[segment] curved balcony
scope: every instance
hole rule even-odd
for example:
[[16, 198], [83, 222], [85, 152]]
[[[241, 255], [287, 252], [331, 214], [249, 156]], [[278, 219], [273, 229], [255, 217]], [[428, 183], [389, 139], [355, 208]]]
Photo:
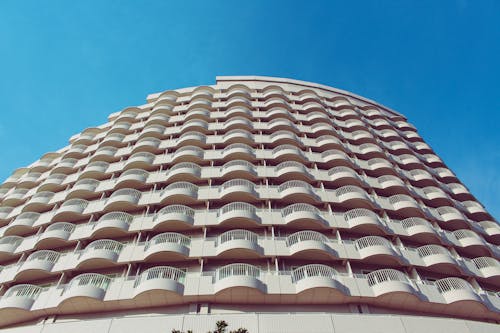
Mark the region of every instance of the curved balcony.
[[202, 164], [204, 155], [204, 151], [203, 149], [196, 146], [183, 146], [175, 151], [172, 157], [172, 161], [175, 163], [186, 162], [190, 162]]
[[261, 222], [260, 217], [257, 216], [256, 211], [256, 207], [251, 204], [244, 202], [232, 202], [221, 207], [217, 212], [218, 224], [223, 224], [230, 227], [255, 227], [256, 225], [260, 225]]
[[[169, 298], [174, 298], [172, 297], [183, 295], [184, 291], [184, 283], [186, 276], [186, 272], [177, 268], [168, 266], [156, 266], [148, 269], [142, 272], [136, 279], [134, 285], [134, 298], [143, 295], [147, 296], [146, 293], [155, 293], [156, 296], [158, 292], [167, 292]], [[159, 301], [155, 301], [165, 304], [163, 299]], [[153, 303], [155, 300], [151, 300]]]
[[393, 153], [399, 154], [403, 153], [410, 154], [410, 155], [401, 155], [401, 156], [410, 157], [414, 155], [411, 155], [412, 152], [411, 148], [403, 142], [401, 141], [392, 141], [390, 142], [385, 143], [385, 146]]
[[[380, 269], [367, 274], [366, 276], [368, 284], [372, 289], [376, 297], [388, 294], [399, 294], [401, 293], [414, 295], [414, 290], [407, 276], [400, 271], [393, 269]], [[408, 297], [408, 295], [400, 295], [404, 298]]]
[[352, 107], [352, 105], [347, 98], [339, 96], [337, 96], [331, 101], [333, 107], [339, 109], [343, 107]]
[[286, 237], [286, 245], [289, 249], [291, 256], [304, 259], [313, 258], [320, 260], [328, 260], [337, 257], [333, 250], [332, 250], [328, 244], [329, 240], [326, 236], [316, 231], [308, 230], [303, 230], [294, 233]]
[[108, 133], [121, 133], [123, 134], [128, 133], [130, 132], [130, 128], [132, 125], [132, 123], [125, 121], [121, 121], [119, 122], [115, 122], [109, 130]]
[[500, 241], [500, 226], [498, 223], [491, 221], [483, 221], [478, 223], [484, 231], [484, 233], [488, 240], [498, 245]]
[[474, 264], [478, 270], [480, 272], [481, 276], [491, 281], [492, 283], [497, 284], [500, 282], [500, 263], [495, 258], [487, 257], [477, 257], [472, 260]]
[[342, 129], [347, 129], [351, 131], [360, 130], [366, 130], [367, 128], [367, 126], [361, 120], [355, 119], [349, 119], [345, 121], [342, 127], [344, 128]]
[[176, 182], [169, 185], [162, 191], [160, 196], [162, 204], [167, 202], [171, 204], [178, 203], [187, 204], [196, 202], [198, 198], [198, 186], [193, 183], [181, 181], [183, 182]]
[[148, 170], [152, 168], [155, 159], [155, 155], [151, 153], [145, 152], [140, 152], [132, 155], [125, 162], [124, 169], [135, 169], [133, 168]]
[[431, 186], [435, 184], [435, 180], [432, 175], [428, 172], [424, 170], [418, 169], [413, 169], [415, 170], [410, 170], [409, 173], [410, 179], [422, 186]]
[[456, 195], [459, 199], [463, 198], [467, 198], [471, 196], [470, 192], [468, 191], [466, 187], [461, 184], [457, 183], [450, 183], [452, 184], [447, 184], [448, 187], [452, 193]]
[[377, 182], [379, 183], [381, 188], [385, 190], [386, 189], [391, 189], [390, 193], [395, 193], [392, 191], [395, 191], [394, 187], [397, 187], [402, 188], [406, 191], [406, 186], [401, 178], [391, 175], [385, 175], [377, 178]]
[[119, 115], [115, 118], [114, 122], [135, 122], [137, 118], [138, 112], [132, 110], [128, 110], [126, 109], [122, 111], [121, 111]]
[[359, 206], [368, 208], [372, 207], [371, 200], [369, 196], [365, 191], [365, 190], [360, 187], [352, 185], [347, 185], [339, 188], [335, 190], [335, 194], [338, 202], [349, 206], [352, 205], [359, 207]]
[[67, 195], [67, 199], [74, 198], [84, 198], [86, 199], [94, 197], [97, 195], [96, 190], [100, 183], [100, 181], [94, 179], [88, 178], [90, 179], [82, 179], [76, 182], [70, 190]]
[[439, 215], [441, 220], [449, 227], [455, 229], [468, 227], [469, 226], [465, 218], [456, 208], [448, 206], [444, 206], [442, 207], [438, 207], [436, 210]]
[[392, 130], [386, 129], [387, 130], [383, 130], [377, 133], [379, 137], [386, 139], [391, 138], [400, 138], [399, 134], [396, 132]]
[[258, 243], [258, 235], [255, 233], [247, 230], [239, 229], [227, 231], [218, 236], [216, 246], [217, 256], [228, 258], [238, 258], [259, 257], [263, 255], [263, 250]]
[[165, 136], [164, 134], [166, 130], [166, 127], [162, 125], [158, 124], [150, 124], [146, 126], [145, 126], [143, 130], [141, 132], [139, 136], [140, 139], [147, 137], [161, 139]]
[[397, 194], [388, 198], [389, 203], [391, 204], [394, 210], [401, 212], [405, 215], [414, 214], [420, 215], [420, 216], [424, 217], [425, 215], [420, 206], [411, 196], [403, 194]]
[[320, 97], [312, 90], [306, 89], [297, 93], [298, 96], [297, 96], [300, 101], [304, 103], [308, 101], [312, 101], [319, 102], [321, 101], [321, 97]]
[[467, 281], [456, 277], [450, 277], [442, 279], [436, 281], [435, 284], [439, 292], [443, 297], [448, 304], [457, 302], [470, 301], [474, 301], [481, 302], [479, 297]]
[[328, 170], [328, 175], [332, 181], [341, 186], [350, 185], [353, 183], [359, 184], [363, 184], [363, 182], [359, 176], [356, 171], [349, 167], [343, 166], [338, 166], [332, 168]]
[[24, 238], [16, 235], [11, 235], [13, 236], [5, 236], [1, 238], [0, 239], [0, 260], [11, 258], [14, 254], [19, 245], [23, 242]]
[[133, 220], [133, 215], [120, 211], [116, 211], [107, 213], [101, 217], [93, 224], [92, 229], [92, 235], [95, 237], [109, 237], [118, 236], [122, 235], [128, 231], [129, 227]]
[[92, 162], [88, 164], [82, 172], [79, 177], [79, 179], [88, 178], [101, 180], [105, 178], [106, 178], [106, 173], [109, 167], [109, 163], [102, 161], [95, 161], [97, 162]]
[[237, 290], [240, 289], [253, 289], [262, 293], [265, 293], [267, 288], [264, 283], [260, 280], [261, 274], [260, 268], [249, 264], [241, 263], [234, 263], [216, 269], [215, 275], [214, 292], [218, 293], [224, 290], [228, 289], [228, 292], [232, 293], [233, 298], [242, 297], [246, 297], [245, 293]]
[[10, 287], [4, 295], [0, 299], [0, 309], [15, 308], [25, 310], [30, 310], [33, 304], [40, 294], [42, 292], [43, 288], [39, 286], [28, 284], [21, 284]]
[[221, 167], [219, 171], [222, 178], [229, 178], [234, 179], [241, 178], [254, 180], [257, 176], [257, 172], [255, 170], [255, 166], [251, 163], [247, 161], [243, 160], [234, 160], [226, 163]]
[[429, 186], [422, 189], [422, 190], [425, 196], [428, 200], [430, 200], [437, 205], [442, 206], [450, 205], [451, 200], [450, 199], [446, 193], [440, 188], [433, 186]]
[[[111, 278], [105, 275], [94, 273], [85, 273], [77, 276], [73, 278], [69, 284], [67, 285], [63, 294], [64, 299], [63, 302], [72, 298], [82, 297], [83, 298], [88, 298], [95, 301], [102, 301], [108, 288], [111, 281]], [[91, 300], [87, 300], [88, 303]]]
[[213, 96], [203, 95], [205, 96], [199, 95], [198, 96], [194, 96], [194, 98], [190, 100], [188, 108], [190, 110], [200, 108], [204, 108], [208, 110], [210, 110], [212, 106], [212, 102]]
[[18, 186], [21, 187], [28, 187], [30, 188], [36, 185], [41, 175], [41, 173], [32, 171], [23, 175], [18, 181]]
[[399, 165], [403, 166], [406, 168], [417, 168], [421, 166], [422, 162], [415, 156], [411, 154], [406, 154], [395, 157], [395, 158]]
[[355, 208], [344, 213], [344, 219], [347, 223], [350, 229], [361, 229], [365, 230], [379, 233], [385, 230], [377, 214], [372, 211], [368, 209], [362, 208]]
[[69, 148], [63, 156], [64, 159], [69, 158], [73, 158], [80, 159], [86, 156], [86, 151], [88, 147], [84, 145], [73, 145], [69, 147]]
[[471, 201], [463, 201], [462, 203], [465, 207], [468, 213], [472, 215], [474, 217], [480, 219], [486, 219], [491, 217], [481, 204], [476, 201], [469, 200]]
[[259, 196], [255, 189], [255, 184], [249, 180], [243, 179], [232, 179], [222, 184], [219, 188], [219, 194], [221, 199], [233, 201], [250, 201], [254, 200], [259, 197]]
[[[316, 146], [318, 147], [322, 147], [325, 149], [342, 149], [343, 147], [343, 143], [336, 137], [332, 135], [322, 135], [315, 139]], [[323, 155], [322, 158], [324, 158]]]
[[262, 94], [264, 99], [269, 99], [272, 97], [276, 97], [288, 100], [286, 92], [279, 86], [275, 85], [269, 85], [262, 90]]
[[226, 105], [228, 108], [238, 107], [242, 107], [251, 108], [252, 106], [251, 100], [248, 96], [236, 95], [231, 95], [233, 96], [229, 96], [227, 100]]
[[186, 112], [185, 117], [185, 121], [187, 121], [197, 119], [204, 121], [209, 121], [210, 119], [210, 111], [206, 109], [202, 108], [191, 108]]
[[7, 221], [9, 220], [8, 216], [9, 216], [13, 209], [13, 207], [3, 206], [4, 207], [0, 207], [0, 221]]
[[40, 191], [42, 192], [35, 193], [28, 201], [24, 206], [22, 210], [25, 211], [37, 212], [41, 212], [45, 211], [49, 209], [51, 205], [49, 203], [54, 196], [54, 192], [44, 191]]
[[453, 234], [457, 241], [457, 245], [474, 253], [478, 253], [480, 255], [489, 255], [490, 253], [489, 249], [482, 238], [474, 232], [468, 229], [461, 229], [453, 232]]
[[192, 227], [194, 223], [194, 219], [195, 211], [191, 208], [187, 206], [181, 205], [171, 205], [163, 208], [157, 212], [154, 218], [154, 230], [180, 230], [187, 229]]
[[121, 174], [116, 181], [115, 186], [116, 189], [121, 188], [139, 188], [145, 185], [150, 173], [142, 169], [128, 169]]
[[235, 160], [245, 160], [250, 161], [255, 159], [255, 153], [254, 149], [250, 146], [245, 144], [239, 143], [234, 143], [236, 144], [231, 144], [224, 148], [222, 153], [223, 157], [226, 161]]
[[294, 161], [286, 161], [282, 162], [275, 167], [276, 176], [281, 179], [288, 180], [294, 180], [311, 181], [313, 178], [306, 167], [302, 163]]
[[369, 132], [365, 130], [359, 130], [351, 133], [346, 133], [347, 137], [349, 134], [351, 139], [352, 140], [356, 141], [357, 144], [371, 143], [376, 142], [374, 136]]
[[132, 154], [134, 154], [140, 152], [147, 152], [155, 154], [157, 154], [163, 151], [164, 150], [160, 147], [161, 141], [162, 140], [155, 138], [157, 137], [144, 137], [136, 142], [134, 146], [132, 148]]
[[323, 112], [327, 111], [319, 111], [308, 113], [306, 116], [307, 120], [311, 125], [310, 130], [316, 135], [320, 135], [330, 133], [335, 133], [336, 131], [334, 127], [332, 126], [332, 122], [328, 115]]
[[[271, 146], [275, 147], [279, 145], [286, 145], [284, 144], [293, 145], [301, 145], [301, 143], [299, 139], [295, 134], [295, 133], [285, 130], [280, 130], [273, 132], [269, 137]], [[281, 120], [279, 121], [283, 121], [285, 120]]]
[[72, 233], [75, 229], [75, 225], [67, 222], [55, 222], [57, 223], [50, 224], [47, 228], [39, 237], [35, 245], [35, 248], [40, 249], [45, 249], [56, 248], [65, 245], [68, 241]]
[[329, 150], [328, 150], [321, 153], [321, 157], [323, 161], [323, 163], [325, 163], [329, 166], [345, 166], [349, 167], [353, 165], [353, 164], [350, 157], [344, 152], [340, 150], [333, 149]]
[[372, 121], [372, 126], [379, 129], [385, 128], [387, 129], [391, 129], [392, 127], [388, 121], [384, 119], [376, 119]]
[[400, 262], [399, 255], [391, 244], [388, 240], [382, 237], [378, 236], [366, 236], [361, 238], [360, 238], [355, 241], [355, 246], [361, 258], [361, 259], [365, 259], [370, 258], [370, 263], [392, 264], [396, 264]]
[[32, 164], [31, 170], [34, 172], [44, 172], [48, 170], [52, 167], [53, 167], [53, 162], [59, 157], [59, 153], [48, 153], [41, 157], [33, 166]]
[[236, 84], [234, 85], [233, 85], [227, 89], [226, 94], [228, 98], [231, 96], [243, 96], [247, 98], [247, 99], [251, 99], [251, 96], [252, 90], [248, 87], [244, 85], [240, 84]]
[[59, 259], [61, 255], [60, 253], [55, 251], [49, 250], [41, 250], [31, 253], [26, 260], [22, 265], [17, 273], [15, 277], [16, 281], [23, 281], [37, 279], [48, 276], [55, 264]]
[[126, 211], [131, 210], [137, 207], [140, 199], [142, 195], [142, 192], [132, 188], [123, 188], [125, 189], [120, 189], [112, 193], [110, 197], [106, 201], [104, 206], [104, 210], [109, 211], [113, 210]]
[[167, 173], [167, 179], [170, 181], [180, 181], [195, 182], [201, 180], [201, 172], [202, 168], [197, 164], [189, 162], [182, 162], [173, 166]]
[[201, 147], [205, 145], [206, 143], [207, 137], [205, 134], [198, 132], [194, 131], [190, 131], [184, 133], [180, 135], [177, 141], [177, 145], [178, 147], [189, 146]]
[[315, 202], [319, 202], [320, 198], [316, 195], [313, 188], [310, 184], [303, 181], [297, 180], [290, 180], [278, 186], [278, 191], [282, 199], [288, 202], [308, 202], [310, 203]]
[[287, 145], [282, 145], [278, 146], [272, 150], [272, 154], [274, 159], [277, 161], [294, 161], [305, 162], [307, 161], [302, 150], [294, 145], [286, 144]]
[[5, 228], [4, 235], [25, 235], [34, 231], [33, 225], [37, 221], [40, 216], [40, 213], [32, 212], [25, 212], [20, 214]]
[[125, 141], [126, 137], [124, 134], [118, 133], [113, 133], [106, 135], [98, 146], [110, 146], [114, 147], [119, 148], [127, 146], [127, 142]]
[[188, 131], [195, 131], [203, 133], [208, 133], [208, 124], [206, 121], [202, 120], [195, 119], [193, 120], [187, 121], [181, 126], [180, 131], [182, 133]]
[[79, 258], [78, 264], [78, 268], [93, 269], [102, 267], [106, 267], [117, 262], [119, 256], [124, 246], [123, 244], [117, 241], [110, 239], [100, 239], [90, 243], [81, 254]]
[[428, 164], [432, 166], [438, 166], [443, 165], [443, 163], [441, 159], [437, 156], [433, 154], [424, 154], [426, 155], [421, 155], [421, 158]]
[[319, 112], [326, 112], [325, 109], [325, 108], [322, 103], [316, 100], [314, 101], [309, 101], [303, 104], [302, 105], [302, 113], [307, 114]]
[[151, 238], [146, 244], [144, 248], [144, 260], [151, 261], [181, 261], [186, 259], [189, 255], [191, 240], [189, 237], [179, 233], [171, 232], [165, 232], [157, 235]]
[[176, 91], [167, 91], [165, 92], [164, 92], [158, 97], [156, 101], [156, 105], [175, 105], [176, 103], [177, 97], [178, 99], [179, 93]]
[[41, 183], [38, 189], [38, 191], [49, 191], [56, 192], [64, 188], [66, 186], [62, 184], [68, 175], [56, 173], [50, 175], [46, 178], [44, 182]]
[[252, 133], [246, 130], [239, 129], [235, 129], [229, 131], [223, 135], [222, 139], [225, 144], [243, 143], [244, 144], [250, 145], [255, 144], [255, 142], [254, 137]]
[[[346, 295], [341, 291], [345, 288], [343, 286], [339, 281], [340, 277], [334, 268], [320, 264], [311, 264], [303, 266], [294, 269], [291, 273], [292, 282], [295, 286], [296, 292], [300, 294], [309, 291], [314, 295], [314, 302], [326, 302], [331, 303], [332, 300], [337, 300], [340, 304]], [[314, 290], [319, 290], [322, 292], [314, 292]]]
[[370, 143], [363, 143], [365, 144], [361, 144], [358, 148], [358, 154], [365, 155], [369, 158], [380, 157], [385, 157], [385, 155], [383, 151], [378, 145]]
[[295, 203], [297, 204], [292, 204], [286, 207], [281, 210], [281, 214], [287, 225], [291, 225], [295, 226], [299, 228], [317, 228], [321, 229], [327, 227], [328, 227], [328, 223], [324, 220], [319, 209], [309, 204], [303, 203]]
[[460, 268], [455, 260], [447, 249], [439, 245], [430, 244], [419, 247], [417, 250], [419, 256], [427, 267], [435, 271], [452, 274], [460, 274], [461, 272]]
[[395, 168], [394, 167], [391, 163], [391, 162], [383, 158], [373, 158], [367, 161], [367, 162], [370, 173], [374, 175], [376, 177], [382, 176], [388, 173], [391, 174], [396, 174]]
[[418, 241], [425, 243], [431, 243], [440, 242], [440, 238], [431, 224], [424, 219], [419, 217], [410, 217], [400, 221], [402, 228], [406, 231], [407, 235]]
[[118, 148], [106, 146], [98, 148], [90, 158], [90, 161], [102, 162], [106, 162], [109, 163], [115, 161], [116, 161], [120, 158], [117, 155]]
[[[164, 126], [168, 126], [169, 125], [170, 115], [167, 115], [170, 114], [171, 113], [172, 107], [168, 106], [162, 106], [155, 109], [153, 109], [153, 111], [147, 121], [146, 124], [151, 125], [156, 124]], [[169, 114], [165, 114], [164, 115], [163, 111], [165, 111], [165, 112]]]
[[15, 188], [15, 189], [7, 194], [2, 201], [2, 205], [13, 206], [17, 206], [24, 202], [27, 198], [26, 194], [28, 191], [28, 189], [19, 188]]
[[453, 174], [449, 169], [440, 167], [442, 168], [434, 168], [435, 172], [438, 176], [439, 177], [446, 180], [446, 179], [450, 180], [455, 179], [457, 179], [456, 175]]
[[[271, 135], [271, 141], [275, 141], [284, 138], [289, 138], [296, 139], [298, 142], [297, 138], [293, 132], [297, 132], [297, 128], [294, 123], [290, 120], [286, 118], [278, 118], [270, 120], [267, 124], [267, 128], [273, 132]], [[284, 132], [279, 135], [275, 133]]]

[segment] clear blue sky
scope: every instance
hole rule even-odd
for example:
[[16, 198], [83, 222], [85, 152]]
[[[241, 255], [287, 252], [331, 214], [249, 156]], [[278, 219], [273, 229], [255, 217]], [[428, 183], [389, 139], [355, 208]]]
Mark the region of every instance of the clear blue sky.
[[353, 4], [349, 1], [115, 1], [18, 1], [2, 0], [0, 6], [0, 178], [4, 179], [15, 169], [33, 162], [46, 152], [56, 150], [66, 145], [69, 137], [85, 128], [104, 123], [109, 114], [130, 105], [143, 104], [148, 93], [188, 86], [214, 83], [216, 75], [261, 75], [285, 77], [317, 82], [351, 91], [384, 104], [405, 114], [427, 141], [495, 217], [500, 217], [500, 84], [500, 1], [360, 1]]

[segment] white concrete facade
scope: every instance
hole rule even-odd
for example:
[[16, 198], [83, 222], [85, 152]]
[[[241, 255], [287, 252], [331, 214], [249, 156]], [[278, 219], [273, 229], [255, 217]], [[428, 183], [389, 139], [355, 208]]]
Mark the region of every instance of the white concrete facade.
[[[18, 169], [0, 187], [0, 327], [17, 326], [6, 331], [50, 332], [62, 329], [116, 332], [158, 323], [181, 323], [175, 329], [208, 331], [200, 322], [212, 324], [220, 315], [232, 325], [246, 325], [250, 332], [293, 332], [299, 323], [310, 323], [301, 332], [343, 332], [367, 325], [375, 332], [415, 332], [417, 322], [435, 329], [448, 322], [460, 332], [493, 331], [500, 320], [500, 226], [433, 151], [401, 114], [354, 94], [308, 82], [266, 77], [218, 77], [216, 85], [182, 89], [149, 95], [146, 104], [111, 114], [107, 123], [71, 137], [69, 146], [45, 155], [27, 168]], [[179, 309], [162, 313], [159, 309]]]

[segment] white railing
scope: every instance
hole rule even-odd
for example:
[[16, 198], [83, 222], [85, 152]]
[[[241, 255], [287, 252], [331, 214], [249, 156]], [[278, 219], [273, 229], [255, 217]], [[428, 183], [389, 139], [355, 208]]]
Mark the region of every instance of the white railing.
[[119, 255], [125, 245], [115, 240], [109, 239], [100, 239], [95, 241], [94, 241], [87, 245], [86, 249], [85, 247], [85, 252], [87, 252], [93, 250], [106, 250], [112, 252]]
[[145, 181], [149, 175], [149, 172], [146, 171], [142, 169], [130, 169], [128, 170], [127, 170], [121, 174], [117, 181], [118, 181], [121, 179], [123, 179], [130, 176], [139, 178], [141, 181]]
[[123, 212], [109, 212], [99, 218], [95, 225], [96, 226], [100, 223], [106, 221], [114, 221], [118, 220], [130, 225], [134, 217], [130, 214]]
[[147, 152], [139, 152], [132, 155], [128, 158], [127, 162], [131, 162], [137, 160], [145, 160], [146, 162], [150, 164], [154, 161], [155, 157], [155, 155], [151, 153]]
[[64, 202], [61, 206], [62, 207], [66, 207], [66, 208], [70, 207], [74, 207], [81, 212], [83, 212], [88, 205], [90, 203], [86, 200], [82, 199], [71, 199], [69, 200]]
[[135, 147], [145, 146], [149, 146], [157, 148], [160, 145], [161, 141], [160, 139], [150, 137], [146, 137], [141, 139], [136, 142]]
[[277, 137], [281, 136], [285, 136], [291, 138], [296, 141], [298, 141], [298, 139], [296, 135], [292, 132], [285, 130], [280, 130], [271, 134], [270, 137], [271, 141], [274, 141]]
[[147, 242], [145, 246], [145, 250], [146, 250], [153, 245], [169, 243], [178, 244], [188, 247], [190, 246], [191, 242], [191, 238], [182, 234], [173, 232], [166, 232], [157, 235], [153, 237]]
[[[341, 140], [336, 137], [332, 135], [322, 135], [315, 139], [316, 144], [318, 144], [322, 141], [334, 141], [336, 143], [341, 144]], [[323, 158], [323, 155], [322, 156]]]
[[63, 167], [73, 168], [74, 166], [78, 161], [77, 159], [73, 158], [66, 158], [62, 160], [56, 165], [56, 168]]
[[278, 172], [286, 168], [293, 167], [298, 168], [304, 173], [308, 173], [307, 169], [306, 168], [302, 163], [294, 161], [286, 161], [277, 165], [275, 168]]
[[237, 211], [243, 211], [248, 212], [252, 214], [256, 214], [256, 207], [251, 204], [244, 202], [234, 202], [225, 205], [218, 210], [217, 214], [220, 216], [227, 213]]
[[233, 263], [235, 264], [230, 264], [216, 269], [216, 277], [217, 281], [230, 277], [235, 276], [247, 276], [256, 278], [260, 277], [261, 272], [260, 268], [249, 264], [241, 263]]
[[144, 135], [144, 133], [153, 132], [159, 133], [163, 134], [165, 132], [166, 128], [165, 126], [160, 125], [156, 124], [152, 124], [145, 127], [144, 128], [142, 132]]
[[320, 264], [310, 264], [308, 265], [302, 266], [292, 270], [291, 274], [292, 282], [296, 283], [301, 280], [310, 277], [324, 277], [334, 279], [338, 275], [335, 269], [329, 266], [324, 265]]
[[66, 291], [74, 287], [93, 286], [93, 287], [101, 289], [105, 291], [108, 287], [111, 281], [111, 278], [105, 275], [94, 273], [85, 273], [77, 276], [71, 280]]
[[329, 149], [331, 150], [327, 150], [321, 153], [321, 158], [324, 159], [332, 155], [338, 155], [347, 160], [350, 160], [349, 156], [344, 152], [340, 150], [334, 149]]
[[105, 142], [114, 141], [123, 142], [125, 138], [125, 135], [118, 133], [113, 133], [103, 138], [102, 142], [104, 143]]
[[259, 242], [258, 241], [258, 236], [256, 233], [246, 230], [240, 229], [236, 229], [234, 230], [226, 231], [218, 236], [217, 243], [219, 245], [223, 244], [229, 241], [236, 240], [246, 240], [255, 243]]
[[286, 237], [286, 246], [289, 247], [300, 242], [307, 241], [317, 241], [322, 243], [326, 243], [330, 240], [324, 235], [316, 231], [306, 230], [302, 230], [304, 231], [299, 231], [292, 234]]
[[403, 194], [397, 194], [388, 198], [389, 202], [393, 205], [397, 203], [404, 202], [408, 202], [412, 203], [416, 205], [418, 203], [413, 198], [407, 195]]
[[385, 166], [393, 168], [392, 167], [394, 166], [389, 161], [383, 158], [373, 158], [369, 160], [368, 159], [367, 164], [371, 167], [377, 164], [382, 164]]
[[108, 202], [112, 199], [121, 196], [126, 196], [130, 198], [132, 199], [130, 200], [126, 200], [135, 203], [137, 203], [141, 197], [142, 196], [142, 192], [135, 189], [130, 188], [126, 188], [124, 189], [120, 189], [112, 193], [110, 197], [108, 198]]
[[423, 218], [415, 217], [410, 217], [400, 221], [402, 227], [406, 230], [416, 226], [426, 226], [431, 227], [429, 223], [425, 220]]
[[361, 144], [359, 147], [360, 151], [363, 153], [366, 151], [374, 151], [381, 152], [382, 150], [380, 147], [374, 144], [368, 143], [364, 143], [366, 144]]
[[45, 231], [52, 231], [61, 230], [65, 232], [71, 233], [75, 230], [76, 226], [74, 224], [66, 222], [56, 222], [56, 223], [49, 225]]
[[495, 267], [500, 268], [500, 264], [495, 258], [487, 257], [480, 257], [472, 259], [472, 260], [476, 267], [479, 269], [491, 267]]
[[15, 225], [20, 225], [18, 224], [25, 225], [33, 225], [38, 218], [39, 218], [41, 214], [40, 213], [32, 212], [26, 212], [19, 214], [15, 219], [12, 224]]
[[321, 215], [319, 209], [309, 204], [303, 203], [295, 203], [297, 204], [292, 204], [282, 209], [281, 210], [281, 214], [283, 217], [287, 217], [287, 216], [296, 212], [309, 212], [317, 215]]
[[0, 245], [11, 245], [15, 248], [16, 248], [23, 242], [24, 238], [19, 236], [13, 235], [11, 236], [7, 236], [0, 238]]
[[114, 156], [116, 153], [118, 149], [114, 147], [105, 146], [100, 148], [95, 151], [94, 156], [101, 155], [107, 155]]
[[278, 192], [282, 192], [289, 189], [294, 188], [301, 188], [309, 191], [313, 191], [313, 190], [312, 186], [308, 183], [303, 181], [297, 180], [291, 180], [279, 185], [278, 190]]
[[283, 144], [285, 145], [280, 145], [275, 148], [272, 150], [272, 154], [275, 155], [283, 151], [288, 150], [292, 150], [298, 155], [303, 156], [303, 151], [299, 148], [293, 145], [289, 144]]
[[80, 187], [84, 187], [89, 188], [89, 191], [91, 191], [95, 190], [100, 183], [100, 181], [93, 179], [82, 179], [78, 181], [73, 185], [73, 189]]
[[338, 167], [334, 167], [328, 170], [328, 175], [331, 177], [339, 173], [348, 173], [355, 177], [355, 178], [359, 178], [359, 175], [352, 169], [348, 167], [344, 166], [336, 166]]
[[445, 293], [457, 290], [474, 291], [470, 284], [466, 281], [462, 279], [455, 277], [449, 277], [447, 278], [446, 278], [435, 281], [435, 285], [436, 285], [438, 290], [441, 294], [445, 294]]
[[183, 189], [195, 192], [198, 191], [198, 186], [194, 184], [193, 183], [180, 181], [181, 182], [175, 182], [169, 185], [163, 190], [162, 194], [168, 191], [180, 189], [185, 190]]
[[219, 189], [219, 193], [220, 192], [224, 191], [232, 187], [239, 187], [241, 186], [246, 187], [252, 190], [255, 190], [255, 184], [252, 182], [248, 180], [244, 179], [233, 179], [228, 181], [227, 181], [222, 184]]
[[227, 169], [235, 166], [239, 166], [249, 168], [253, 170], [255, 166], [251, 163], [247, 161], [243, 160], [232, 160], [234, 161], [230, 161], [224, 164], [220, 169], [221, 172]]
[[388, 248], [392, 248], [391, 243], [386, 239], [382, 237], [378, 236], [366, 236], [361, 238], [360, 238], [355, 241], [355, 245], [358, 250], [361, 250], [368, 247], [377, 246], [383, 246]]
[[459, 240], [467, 238], [472, 238], [476, 239], [481, 240], [480, 236], [479, 236], [474, 232], [470, 230], [466, 229], [461, 229], [453, 232], [453, 234], [457, 240]]
[[433, 244], [428, 244], [430, 245], [425, 245], [418, 248], [417, 247], [417, 252], [421, 258], [424, 258], [428, 256], [440, 254], [450, 255], [450, 252], [445, 248], [441, 246]]
[[158, 211], [155, 217], [155, 219], [164, 214], [172, 214], [170, 213], [178, 214], [182, 214], [192, 218], [195, 214], [195, 210], [187, 206], [181, 205], [171, 205], [165, 207]]
[[5, 207], [0, 207], [0, 218], [4, 218], [8, 216], [12, 211], [15, 208], [11, 207], [3, 206]]
[[158, 279], [167, 280], [172, 280], [181, 283], [185, 280], [186, 272], [180, 269], [174, 267], [166, 266], [156, 266], [158, 267], [153, 267], [146, 270], [141, 273], [136, 279], [134, 284], [134, 288], [138, 286], [142, 283], [146, 281]]
[[368, 197], [367, 193], [361, 188], [357, 186], [351, 185], [345, 185], [347, 186], [343, 186], [335, 190], [335, 193], [337, 197], [340, 197], [346, 194], [355, 193], [361, 194], [366, 197]]
[[34, 252], [27, 257], [26, 262], [35, 261], [35, 260], [51, 262], [52, 263], [56, 263], [59, 259], [61, 255], [61, 253], [55, 251], [49, 250], [39, 250], [41, 251]]
[[363, 208], [355, 208], [344, 213], [344, 219], [348, 222], [353, 219], [361, 217], [366, 217], [373, 218], [378, 220], [378, 215], [373, 212], [373, 211]]
[[398, 183], [402, 185], [404, 185], [404, 181], [399, 178], [395, 176], [391, 175], [385, 175], [377, 178], [378, 183], [381, 185], [386, 182], [391, 181], [397, 182]]
[[16, 297], [21, 297], [34, 300], [37, 298], [43, 289], [42, 287], [34, 285], [28, 284], [19, 284], [21, 285], [16, 285], [9, 288], [3, 297], [5, 298]]
[[392, 281], [396, 281], [403, 282], [409, 284], [408, 278], [405, 274], [400, 271], [393, 269], [381, 269], [367, 274], [366, 276], [369, 286], [374, 286], [385, 282]]
[[196, 174], [201, 174], [201, 167], [197, 164], [190, 162], [180, 162], [182, 163], [175, 164], [175, 165], [171, 167], [169, 171], [172, 171], [182, 169], [190, 169], [190, 171]]
[[48, 176], [44, 183], [48, 183], [48, 182], [52, 183], [56, 183], [57, 182], [59, 184], [63, 182], [66, 179], [67, 175], [63, 174], [55, 173], [57, 174], [52, 174]]
[[251, 146], [241, 143], [235, 143], [229, 145], [223, 149], [223, 155], [226, 155], [232, 151], [230, 150], [237, 149], [243, 149], [247, 151], [252, 154], [254, 154], [254, 150]]
[[463, 215], [456, 209], [456, 208], [448, 206], [441, 206], [443, 207], [438, 207], [436, 210], [440, 216], [442, 216], [448, 214], [455, 214], [461, 216]]

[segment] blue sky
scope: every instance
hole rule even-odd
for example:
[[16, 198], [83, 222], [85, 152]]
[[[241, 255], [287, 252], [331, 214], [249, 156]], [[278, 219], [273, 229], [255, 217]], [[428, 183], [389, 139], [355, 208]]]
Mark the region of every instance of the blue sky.
[[4, 179], [15, 169], [33, 162], [46, 152], [56, 150], [66, 145], [69, 137], [85, 128], [104, 123], [108, 115], [130, 105], [143, 104], [148, 93], [203, 84], [213, 84], [217, 75], [262, 75], [292, 78], [316, 82], [344, 89], [378, 101], [406, 115], [426, 140], [494, 216], [500, 217], [500, 115], [500, 1], [494, 1], [290, 1], [62, 1], [18, 1], [2, 0], [0, 7], [0, 179]]

